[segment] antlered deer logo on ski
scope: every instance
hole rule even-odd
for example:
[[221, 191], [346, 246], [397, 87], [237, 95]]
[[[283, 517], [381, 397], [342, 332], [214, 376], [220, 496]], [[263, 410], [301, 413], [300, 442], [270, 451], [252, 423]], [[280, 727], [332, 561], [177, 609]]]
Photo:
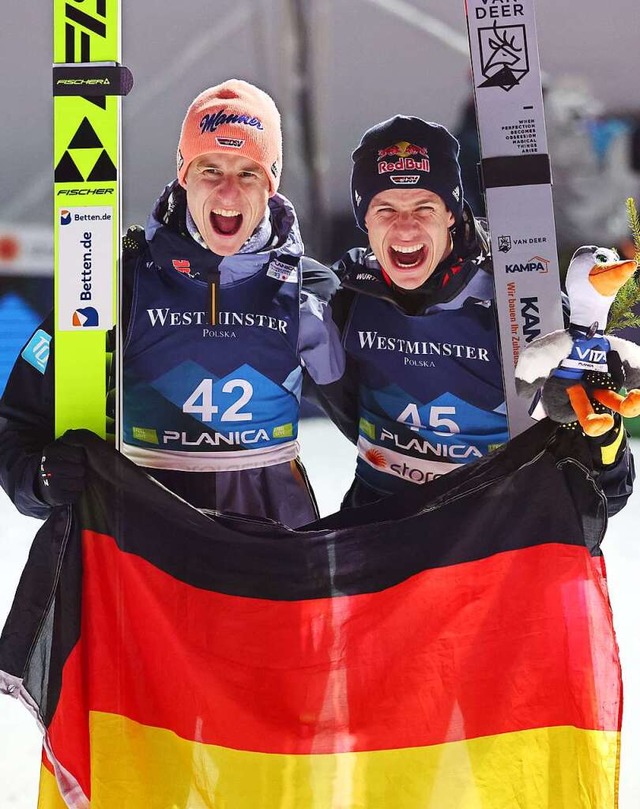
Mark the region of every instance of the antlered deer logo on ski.
[[483, 88], [488, 87], [500, 87], [507, 92], [519, 84], [523, 77], [529, 73], [529, 62], [526, 29], [524, 25], [497, 26], [497, 22], [490, 27], [478, 29], [482, 74], [486, 80], [478, 86]]

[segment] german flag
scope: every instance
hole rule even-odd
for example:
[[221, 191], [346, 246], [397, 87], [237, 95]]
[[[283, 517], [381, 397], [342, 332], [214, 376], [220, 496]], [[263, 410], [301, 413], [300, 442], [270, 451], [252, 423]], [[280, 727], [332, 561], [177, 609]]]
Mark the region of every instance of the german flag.
[[606, 523], [604, 498], [572, 444], [567, 451], [544, 421], [486, 460], [371, 507], [341, 513], [297, 531], [276, 523], [199, 511], [178, 499], [104, 444], [80, 431], [65, 439], [86, 449], [91, 471], [85, 496], [74, 510], [59, 508], [38, 533], [0, 643], [0, 686], [34, 711], [45, 733], [40, 809], [169, 809], [426, 809], [603, 809], [616, 806], [621, 716], [621, 677], [600, 543]]

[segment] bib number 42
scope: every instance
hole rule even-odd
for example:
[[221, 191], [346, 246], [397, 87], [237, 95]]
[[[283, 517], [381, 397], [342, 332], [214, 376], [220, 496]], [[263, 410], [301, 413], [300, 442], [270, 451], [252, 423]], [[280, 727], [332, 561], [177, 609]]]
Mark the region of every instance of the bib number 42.
[[[243, 409], [250, 401], [253, 395], [253, 387], [247, 380], [238, 378], [229, 380], [222, 386], [221, 393], [226, 394], [235, 394], [232, 402], [225, 407], [220, 418], [220, 422], [244, 422], [253, 420], [253, 413]], [[220, 406], [214, 403], [214, 384], [212, 379], [203, 379], [183, 404], [182, 409], [184, 413], [199, 415], [203, 422], [208, 423], [214, 421], [220, 410]]]

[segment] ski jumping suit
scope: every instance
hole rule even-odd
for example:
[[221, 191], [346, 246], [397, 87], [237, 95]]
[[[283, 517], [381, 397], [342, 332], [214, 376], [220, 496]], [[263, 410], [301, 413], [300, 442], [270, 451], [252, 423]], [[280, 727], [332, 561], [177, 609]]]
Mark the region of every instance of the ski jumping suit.
[[[507, 424], [488, 240], [466, 205], [452, 255], [443, 261], [420, 290], [406, 291], [388, 284], [373, 254], [362, 247], [351, 250], [335, 267], [341, 278], [341, 288], [331, 303], [347, 356], [346, 374], [341, 382], [315, 392], [316, 399], [344, 433], [358, 446], [355, 480], [345, 498], [343, 507], [359, 506], [440, 476], [459, 466], [483, 457], [508, 439]], [[609, 499], [610, 514], [622, 508], [632, 489], [633, 464], [623, 435], [614, 466], [599, 471], [599, 481]]]
[[[273, 238], [262, 250], [221, 257], [200, 246], [186, 231], [184, 191], [175, 183], [165, 189], [150, 218], [145, 233], [131, 229], [125, 238], [123, 310], [123, 453], [174, 492], [198, 507], [273, 518], [295, 527], [315, 519], [318, 510], [298, 456], [297, 434], [303, 367], [321, 385], [340, 377], [344, 368], [343, 356], [326, 302], [338, 284], [332, 271], [304, 257], [294, 210], [285, 198], [276, 194], [269, 202]], [[49, 510], [34, 494], [34, 481], [42, 449], [53, 437], [53, 362], [42, 372], [23, 354], [17, 360], [0, 405], [0, 476], [3, 486], [22, 513], [45, 518]], [[213, 319], [210, 302], [210, 281], [216, 278], [218, 295]], [[39, 328], [52, 334], [52, 317]]]

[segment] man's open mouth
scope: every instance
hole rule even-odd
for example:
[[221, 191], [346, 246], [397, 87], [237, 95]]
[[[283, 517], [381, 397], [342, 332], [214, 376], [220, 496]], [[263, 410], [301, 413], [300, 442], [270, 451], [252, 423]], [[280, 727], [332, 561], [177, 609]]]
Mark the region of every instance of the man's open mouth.
[[215, 232], [220, 235], [231, 236], [235, 235], [239, 230], [242, 224], [243, 216], [239, 211], [222, 209], [214, 209], [210, 215], [210, 221]]
[[423, 242], [411, 245], [390, 245], [390, 251], [391, 257], [395, 265], [404, 269], [409, 269], [415, 267], [423, 261], [425, 252]]

